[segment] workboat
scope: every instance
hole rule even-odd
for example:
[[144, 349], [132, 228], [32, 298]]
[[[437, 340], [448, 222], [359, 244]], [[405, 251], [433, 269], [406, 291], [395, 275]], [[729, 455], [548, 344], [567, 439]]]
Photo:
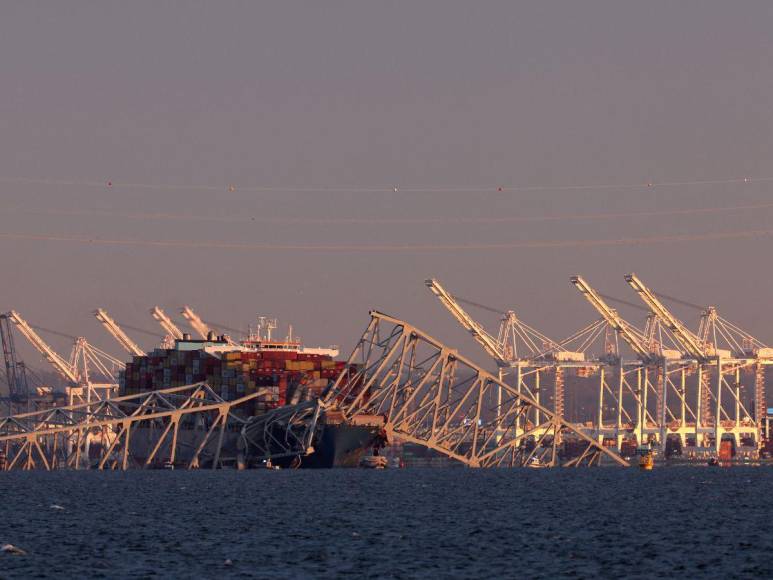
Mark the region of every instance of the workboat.
[[639, 461], [639, 467], [644, 470], [652, 470], [654, 466], [654, 458], [652, 450], [648, 447], [642, 447], [638, 449]]

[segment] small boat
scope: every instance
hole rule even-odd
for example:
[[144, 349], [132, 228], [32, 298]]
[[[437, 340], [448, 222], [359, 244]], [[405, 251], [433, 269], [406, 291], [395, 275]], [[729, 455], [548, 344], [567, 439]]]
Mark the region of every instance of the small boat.
[[385, 469], [388, 465], [388, 459], [383, 456], [373, 455], [363, 457], [360, 463], [361, 467], [373, 469]]
[[644, 470], [652, 470], [654, 466], [654, 459], [653, 454], [651, 449], [647, 447], [643, 447], [638, 450], [639, 460], [639, 467]]
[[707, 462], [707, 465], [710, 466], [719, 466], [719, 460], [715, 457], [710, 457]]

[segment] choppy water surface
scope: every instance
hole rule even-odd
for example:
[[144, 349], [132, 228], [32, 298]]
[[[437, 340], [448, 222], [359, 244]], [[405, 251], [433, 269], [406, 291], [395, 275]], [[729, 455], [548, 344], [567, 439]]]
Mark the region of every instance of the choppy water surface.
[[578, 577], [620, 576], [747, 577], [773, 574], [773, 535], [769, 531], [773, 515], [773, 468], [683, 468], [661, 468], [646, 474], [635, 469], [535, 470], [474, 470], [456, 469], [291, 471], [7, 473], [0, 474], [2, 498], [0, 540], [27, 550], [27, 556], [0, 553], [0, 577], [226, 577], [230, 576], [284, 578], [384, 577], [389, 578], [438, 577], [480, 578], [573, 576]]

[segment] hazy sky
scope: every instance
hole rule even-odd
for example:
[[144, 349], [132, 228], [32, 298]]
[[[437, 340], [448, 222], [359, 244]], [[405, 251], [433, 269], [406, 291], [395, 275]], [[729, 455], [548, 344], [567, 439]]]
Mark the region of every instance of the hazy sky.
[[[567, 280], [580, 272], [603, 292], [635, 300], [622, 275], [633, 270], [655, 289], [701, 304], [716, 303], [724, 315], [773, 344], [771, 237], [704, 239], [707, 234], [769, 230], [773, 201], [773, 2], [761, 1], [464, 2], [435, 0], [407, 2], [6, 2], [0, 20], [0, 256], [2, 309], [16, 308], [35, 324], [89, 337], [118, 353], [90, 312], [99, 305], [133, 326], [156, 329], [146, 310], [157, 303], [174, 313], [186, 302], [208, 319], [243, 328], [260, 312], [291, 322], [308, 344], [340, 344], [349, 350], [374, 307], [411, 321], [483, 362], [485, 357], [423, 286], [425, 277], [436, 276], [458, 295], [516, 310], [524, 320], [558, 339], [597, 317]], [[539, 247], [539, 242], [654, 238], [695, 234], [700, 240], [616, 245], [578, 244]], [[675, 213], [671, 210], [728, 207], [733, 211]], [[178, 246], [136, 245], [139, 241], [184, 241]], [[55, 347], [68, 352], [67, 340], [50, 336]], [[696, 312], [675, 309], [693, 326]], [[493, 328], [496, 316], [473, 312]], [[639, 324], [641, 312], [623, 311]], [[146, 348], [153, 339], [133, 334]]]

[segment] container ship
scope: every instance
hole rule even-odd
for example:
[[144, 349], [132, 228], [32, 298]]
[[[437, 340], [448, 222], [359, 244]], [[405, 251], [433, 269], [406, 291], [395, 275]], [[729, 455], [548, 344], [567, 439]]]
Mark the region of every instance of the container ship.
[[[120, 395], [129, 395], [204, 382], [217, 394], [225, 400], [235, 400], [263, 389], [268, 392], [239, 406], [242, 417], [258, 416], [286, 405], [293, 405], [320, 397], [335, 381], [347, 365], [345, 361], [335, 360], [339, 353], [338, 347], [309, 348], [291, 334], [281, 341], [262, 334], [258, 331], [237, 342], [226, 335], [209, 334], [206, 339], [194, 339], [187, 333], [170, 348], [157, 348], [143, 356], [134, 356], [120, 377]], [[332, 418], [326, 424], [315, 452], [303, 461], [303, 467], [330, 467], [357, 466], [366, 450], [376, 442], [380, 431], [379, 426], [347, 426]], [[237, 456], [238, 433], [232, 433], [228, 438], [233, 457]]]

